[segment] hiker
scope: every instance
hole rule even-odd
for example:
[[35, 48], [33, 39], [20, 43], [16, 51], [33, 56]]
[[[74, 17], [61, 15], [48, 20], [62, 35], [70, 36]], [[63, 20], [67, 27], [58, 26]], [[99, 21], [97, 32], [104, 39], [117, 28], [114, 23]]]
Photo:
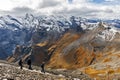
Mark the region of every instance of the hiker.
[[44, 72], [45, 74], [44, 65], [45, 67], [45, 62], [42, 62], [41, 67], [41, 72]]
[[31, 63], [32, 63], [30, 57], [27, 62], [28, 66], [29, 65], [28, 69], [32, 70]]
[[22, 59], [21, 58], [19, 62], [20, 63], [18, 63], [20, 67], [21, 70], [23, 66], [22, 64], [23, 64]]

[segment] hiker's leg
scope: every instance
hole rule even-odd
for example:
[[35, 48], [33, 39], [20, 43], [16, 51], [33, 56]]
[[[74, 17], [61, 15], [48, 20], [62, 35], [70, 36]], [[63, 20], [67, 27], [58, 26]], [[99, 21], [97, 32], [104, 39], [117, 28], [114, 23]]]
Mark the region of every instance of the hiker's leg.
[[43, 66], [43, 71], [45, 74], [45, 70]]
[[32, 66], [30, 64], [30, 68], [32, 71]]
[[22, 69], [22, 65], [20, 65], [20, 69]]
[[21, 69], [23, 69], [23, 65], [21, 65]]
[[30, 68], [30, 64], [28, 68], [29, 70]]
[[31, 64], [30, 66], [29, 64], [29, 69], [32, 70]]
[[22, 66], [21, 64], [21, 68], [22, 70]]
[[43, 68], [41, 66], [41, 72], [43, 72]]

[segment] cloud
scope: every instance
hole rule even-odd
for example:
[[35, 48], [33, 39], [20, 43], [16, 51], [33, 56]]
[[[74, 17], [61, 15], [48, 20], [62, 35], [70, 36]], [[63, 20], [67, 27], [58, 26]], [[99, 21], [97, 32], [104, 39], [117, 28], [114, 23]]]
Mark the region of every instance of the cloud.
[[28, 13], [34, 12], [34, 10], [30, 8], [26, 7], [17, 7], [13, 8], [12, 12], [21, 13], [27, 12]]
[[[87, 18], [104, 18], [102, 17], [107, 18], [108, 16], [107, 17], [101, 14], [105, 14], [105, 15], [109, 14], [109, 15], [114, 13], [115, 12], [111, 9], [106, 7], [100, 7], [102, 8], [98, 7], [92, 8], [95, 6], [89, 6], [91, 5], [85, 6], [87, 7], [81, 6], [77, 7], [73, 5], [72, 8], [68, 7], [64, 8], [65, 9], [57, 10], [53, 11], [53, 14], [63, 14], [72, 15], [79, 16]], [[110, 18], [110, 17], [109, 16], [109, 18]]]
[[[120, 14], [119, 16], [120, 10], [119, 11], [120, 7], [120, 6], [118, 2], [120, 1], [120, 0], [103, 0], [101, 1], [103, 2], [99, 3], [94, 2], [98, 0], [72, 0], [72, 3], [70, 3], [70, 0], [3, 0], [1, 1], [0, 6], [0, 13], [1, 15], [5, 14], [18, 15], [24, 15], [26, 13], [31, 13], [35, 14], [33, 13], [40, 15], [38, 14], [54, 15], [64, 15], [62, 14], [67, 15], [71, 15], [83, 17], [88, 18], [110, 18], [108, 19], [116, 18], [120, 18]], [[3, 4], [2, 2], [3, 1]]]
[[41, 8], [52, 7], [59, 5], [60, 4], [61, 4], [59, 1], [55, 0], [43, 0], [43, 2], [39, 4], [40, 9]]
[[27, 13], [32, 13], [32, 15], [35, 11], [33, 9], [26, 7], [17, 7], [13, 8], [14, 9], [7, 11], [9, 10], [5, 11], [7, 10], [0, 10], [0, 13], [3, 15], [8, 15], [9, 14], [10, 15], [23, 16]]

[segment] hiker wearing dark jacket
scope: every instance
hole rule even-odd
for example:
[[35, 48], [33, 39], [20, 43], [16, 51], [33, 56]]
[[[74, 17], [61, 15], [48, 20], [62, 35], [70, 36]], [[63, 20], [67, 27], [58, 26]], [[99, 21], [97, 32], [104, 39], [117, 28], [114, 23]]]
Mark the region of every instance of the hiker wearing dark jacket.
[[27, 62], [28, 66], [29, 65], [28, 69], [32, 70], [31, 63], [32, 63], [30, 57]]
[[21, 58], [20, 61], [18, 63], [20, 67], [21, 70], [23, 67], [23, 63]]

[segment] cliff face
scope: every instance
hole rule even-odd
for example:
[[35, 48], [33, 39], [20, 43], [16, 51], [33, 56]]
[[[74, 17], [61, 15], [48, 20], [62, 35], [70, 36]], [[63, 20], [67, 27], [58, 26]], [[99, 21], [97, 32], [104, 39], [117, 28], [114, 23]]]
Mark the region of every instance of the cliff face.
[[89, 47], [90, 47], [89, 44], [86, 44], [86, 45], [88, 47], [85, 47], [85, 45], [82, 44], [79, 46], [75, 47], [75, 45], [74, 45], [68, 48], [72, 48], [70, 50], [66, 47], [70, 46], [70, 44], [81, 38], [83, 33], [75, 34], [77, 33], [66, 33], [56, 44], [51, 47], [56, 46], [56, 48], [54, 48], [54, 52], [53, 52], [49, 62], [48, 65], [48, 67], [57, 68], [72, 68], [70, 69], [75, 68], [79, 68], [81, 67], [90, 65], [95, 57], [94, 53], [92, 49], [86, 48]]
[[[48, 67], [57, 68], [62, 68], [73, 69], [85, 67], [98, 63], [102, 63], [100, 65], [110, 65], [114, 66], [116, 64], [110, 64], [116, 62], [120, 59], [117, 57], [113, 57], [114, 54], [114, 56], [116, 55], [118, 56], [120, 52], [119, 47], [120, 49], [120, 35], [119, 33], [115, 33], [114, 37], [111, 41], [111, 39], [108, 40], [108, 39], [103, 40], [101, 37], [97, 36], [102, 32], [106, 30], [103, 25], [102, 27], [100, 24], [100, 26], [92, 30], [83, 32], [84, 33], [67, 33], [53, 46], [56, 46], [48, 64]], [[110, 58], [110, 63], [104, 63], [107, 61], [109, 62], [108, 58], [109, 60]], [[108, 35], [104, 37], [111, 37], [111, 35]], [[102, 67], [103, 69], [103, 66]]]
[[[92, 43], [98, 44], [97, 43], [95, 40], [96, 35], [101, 31], [105, 29], [101, 26], [100, 27], [93, 29], [95, 30], [89, 31], [85, 31], [80, 33], [76, 33], [72, 32], [71, 33], [67, 33], [57, 42], [55, 50], [52, 55], [50, 60], [48, 64], [49, 67], [58, 68], [81, 68], [81, 67], [90, 65], [95, 61], [96, 57], [95, 54], [96, 56], [95, 52], [96, 53], [94, 49], [95, 49], [95, 45], [92, 45]], [[97, 53], [101, 53], [97, 50], [99, 50], [101, 49], [96, 50], [99, 52]]]

